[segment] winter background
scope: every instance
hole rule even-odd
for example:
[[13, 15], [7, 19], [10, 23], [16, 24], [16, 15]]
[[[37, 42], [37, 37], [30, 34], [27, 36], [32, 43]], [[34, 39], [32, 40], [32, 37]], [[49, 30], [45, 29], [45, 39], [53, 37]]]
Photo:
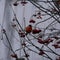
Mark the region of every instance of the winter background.
[[[11, 7], [10, 8], [9, 4], [14, 2], [16, 0], [13, 0], [11, 3], [11, 0], [0, 0], [0, 38], [2, 38], [1, 27], [2, 24], [3, 26], [6, 30], [7, 31], [9, 31], [7, 33], [8, 35], [13, 48], [14, 48], [15, 51], [17, 48], [20, 48], [20, 43], [18, 42], [17, 41], [14, 37], [14, 36], [18, 38], [19, 41], [18, 35], [14, 30], [11, 26], [10, 28], [10, 24], [13, 18], [13, 15]], [[0, 60], [15, 60], [10, 57], [11, 51], [3, 44], [7, 44], [5, 45], [9, 46], [8, 42], [6, 41], [6, 37], [4, 40], [0, 40]], [[34, 12], [36, 9], [29, 1], [28, 3], [25, 7], [25, 13], [26, 21], [26, 25], [30, 24], [28, 23], [30, 22], [28, 22], [31, 16]], [[22, 26], [23, 27], [24, 27], [23, 24], [24, 24], [23, 21], [23, 17], [22, 19], [23, 13], [23, 8], [21, 4], [17, 7], [13, 7], [15, 12], [16, 12], [17, 16], [17, 18], [18, 18], [20, 23]], [[28, 52], [31, 56], [30, 55], [30, 60], [48, 60], [48, 59], [41, 57], [34, 53], [30, 52]], [[40, 26], [43, 27], [44, 27], [48, 25], [48, 23], [52, 22], [50, 20], [45, 23]], [[57, 50], [57, 51], [52, 47], [50, 48], [54, 49], [55, 52], [59, 53], [60, 49]], [[50, 54], [48, 55], [50, 56], [55, 60], [55, 56]], [[18, 55], [19, 58], [20, 56], [20, 51], [15, 53], [19, 54]], [[57, 25], [55, 25], [55, 27], [60, 28], [59, 24]], [[37, 45], [36, 41], [33, 42]], [[35, 49], [33, 47], [30, 48]], [[47, 7], [46, 5], [45, 7]], [[47, 49], [46, 47], [45, 49]], [[47, 17], [47, 16], [46, 15], [46, 17]], [[44, 19], [45, 19], [45, 18], [44, 17]], [[38, 21], [38, 20], [37, 19], [37, 21]], [[53, 20], [52, 19], [52, 21], [53, 21]], [[40, 46], [40, 45], [39, 44], [39, 46]]]

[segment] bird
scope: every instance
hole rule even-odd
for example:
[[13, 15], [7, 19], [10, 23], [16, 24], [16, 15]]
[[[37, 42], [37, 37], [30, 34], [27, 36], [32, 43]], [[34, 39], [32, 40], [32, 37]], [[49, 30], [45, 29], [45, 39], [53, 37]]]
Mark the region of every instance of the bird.
[[29, 26], [25, 27], [26, 35], [29, 33], [31, 33], [32, 29], [32, 25], [27, 25]]

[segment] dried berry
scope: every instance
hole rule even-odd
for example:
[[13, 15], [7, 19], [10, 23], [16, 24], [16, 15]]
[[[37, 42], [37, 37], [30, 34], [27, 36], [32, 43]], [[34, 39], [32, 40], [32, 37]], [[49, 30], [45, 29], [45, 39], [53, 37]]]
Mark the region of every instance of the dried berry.
[[21, 1], [21, 3], [24, 7], [25, 5], [26, 4], [28, 3], [25, 1]]
[[37, 15], [41, 15], [40, 11], [39, 13], [38, 11]]
[[39, 55], [41, 55], [45, 54], [43, 50], [40, 50]]
[[17, 54], [11, 54], [11, 57], [16, 58], [17, 58]]
[[49, 44], [49, 41], [47, 40], [42, 41], [45, 43], [43, 44]]
[[25, 57], [29, 57], [29, 55], [27, 54], [25, 54]]
[[42, 17], [40, 15], [36, 18], [38, 19], [42, 19]]
[[42, 39], [38, 39], [38, 41], [40, 44], [44, 44], [44, 41]]
[[60, 48], [60, 46], [58, 44], [54, 44], [51, 46], [54, 46], [56, 48]]
[[37, 33], [41, 32], [41, 30], [35, 29], [33, 29], [32, 32], [33, 34], [37, 34]]
[[58, 40], [60, 38], [56, 36], [54, 38]]
[[5, 33], [7, 31], [4, 29], [2, 29], [2, 32]]
[[25, 34], [21, 32], [20, 35], [21, 37], [25, 37]]
[[43, 41], [45, 45], [46, 44], [50, 44], [48, 43], [53, 42], [53, 40], [49, 38], [49, 39]]
[[17, 6], [19, 4], [16, 2], [12, 5]]
[[36, 22], [32, 19], [28, 22], [33, 23], [34, 23]]
[[60, 44], [60, 41], [58, 41], [57, 44]]
[[16, 24], [13, 24], [12, 27], [16, 27]]
[[20, 28], [19, 31], [20, 32], [21, 32]]
[[18, 58], [15, 60], [25, 60], [25, 58]]
[[49, 38], [49, 40], [48, 38], [49, 42], [53, 42], [53, 40]]
[[56, 59], [56, 60], [60, 60], [60, 57], [59, 57], [57, 58]]
[[38, 15], [34, 14], [32, 15], [35, 17]]
[[22, 42], [22, 46], [26, 46], [26, 45], [25, 41], [23, 44]]

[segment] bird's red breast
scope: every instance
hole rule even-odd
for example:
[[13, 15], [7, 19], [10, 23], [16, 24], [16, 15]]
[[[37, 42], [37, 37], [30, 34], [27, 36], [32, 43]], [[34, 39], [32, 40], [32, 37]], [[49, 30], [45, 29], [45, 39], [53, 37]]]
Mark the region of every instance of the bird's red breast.
[[32, 30], [32, 26], [30, 25], [28, 25], [25, 29], [27, 33], [30, 33]]

